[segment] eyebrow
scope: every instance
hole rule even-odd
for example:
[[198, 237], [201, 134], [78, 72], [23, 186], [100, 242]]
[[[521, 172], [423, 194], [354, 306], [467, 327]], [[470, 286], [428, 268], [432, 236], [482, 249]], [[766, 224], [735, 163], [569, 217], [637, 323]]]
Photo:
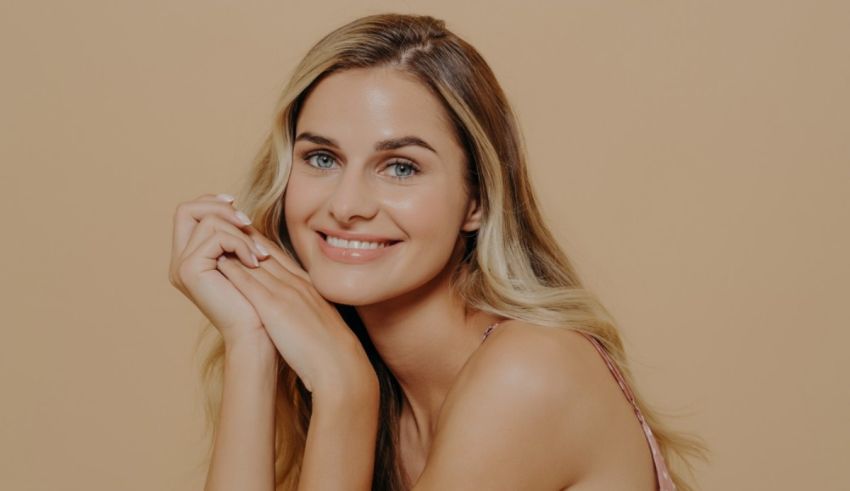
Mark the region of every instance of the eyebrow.
[[[377, 142], [374, 147], [375, 151], [393, 150], [399, 148], [407, 146], [419, 146], [425, 148], [438, 155], [437, 151], [429, 144], [421, 138], [411, 135], [383, 140]], [[333, 139], [312, 133], [308, 132], [303, 132], [295, 138], [295, 142], [303, 140], [311, 142], [320, 145], [325, 145], [336, 149], [340, 149], [338, 143]]]

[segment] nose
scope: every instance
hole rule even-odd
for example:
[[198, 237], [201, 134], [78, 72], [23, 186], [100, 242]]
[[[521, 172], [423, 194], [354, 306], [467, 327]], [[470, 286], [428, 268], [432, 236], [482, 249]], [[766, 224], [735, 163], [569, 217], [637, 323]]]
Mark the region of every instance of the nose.
[[370, 220], [378, 212], [378, 202], [366, 178], [352, 166], [347, 166], [338, 181], [328, 202], [329, 213], [340, 223], [349, 223], [357, 217]]

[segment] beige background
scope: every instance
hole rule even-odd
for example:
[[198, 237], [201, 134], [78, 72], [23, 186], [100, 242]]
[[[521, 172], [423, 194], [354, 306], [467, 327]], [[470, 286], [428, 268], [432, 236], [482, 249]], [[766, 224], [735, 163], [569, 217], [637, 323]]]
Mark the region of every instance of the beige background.
[[432, 14], [477, 47], [491, 64], [519, 114], [530, 152], [531, 171], [547, 218], [587, 282], [619, 319], [640, 387], [658, 407], [680, 413], [676, 427], [702, 434], [712, 448], [714, 461], [697, 469], [701, 489], [850, 490], [850, 394], [848, 390], [848, 289], [850, 238], [850, 4], [842, 1], [767, 1], [379, 2], [142, 1], [5, 2], [0, 5], [0, 152], [3, 214], [0, 371], [0, 490], [200, 490], [204, 470], [193, 467], [203, 450], [201, 401], [192, 349], [201, 314], [167, 282], [172, 212], [178, 203], [205, 192], [233, 192], [260, 140], [280, 89], [295, 63], [322, 34], [357, 16], [388, 10]]

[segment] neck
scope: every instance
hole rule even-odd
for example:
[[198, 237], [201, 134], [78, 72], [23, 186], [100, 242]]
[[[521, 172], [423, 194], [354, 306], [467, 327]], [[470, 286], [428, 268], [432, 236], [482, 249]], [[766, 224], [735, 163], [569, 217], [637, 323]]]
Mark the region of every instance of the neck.
[[404, 398], [402, 417], [413, 423], [418, 444], [428, 449], [444, 401], [465, 363], [481, 343], [483, 332], [489, 324], [498, 320], [497, 316], [478, 311], [467, 312], [463, 304], [449, 286], [448, 269], [423, 286], [402, 296], [378, 304], [357, 307], [357, 311], [377, 351], [402, 388]]

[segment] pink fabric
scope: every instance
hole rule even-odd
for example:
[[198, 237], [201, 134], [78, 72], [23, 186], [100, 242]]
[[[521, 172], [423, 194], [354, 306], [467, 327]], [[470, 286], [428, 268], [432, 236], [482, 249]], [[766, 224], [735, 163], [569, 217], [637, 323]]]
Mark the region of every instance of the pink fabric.
[[[621, 373], [601, 343], [591, 335], [581, 332], [594, 346], [600, 354], [622, 390], [634, 409], [635, 414], [641, 425], [645, 434], [650, 447], [655, 468], [658, 486], [659, 491], [676, 491], [676, 487], [669, 474], [668, 468], [655, 438], [649, 426], [646, 422], [635, 400], [633, 393], [626, 383]], [[487, 327], [483, 333], [482, 342], [483, 342], [501, 321], [499, 321]]]

